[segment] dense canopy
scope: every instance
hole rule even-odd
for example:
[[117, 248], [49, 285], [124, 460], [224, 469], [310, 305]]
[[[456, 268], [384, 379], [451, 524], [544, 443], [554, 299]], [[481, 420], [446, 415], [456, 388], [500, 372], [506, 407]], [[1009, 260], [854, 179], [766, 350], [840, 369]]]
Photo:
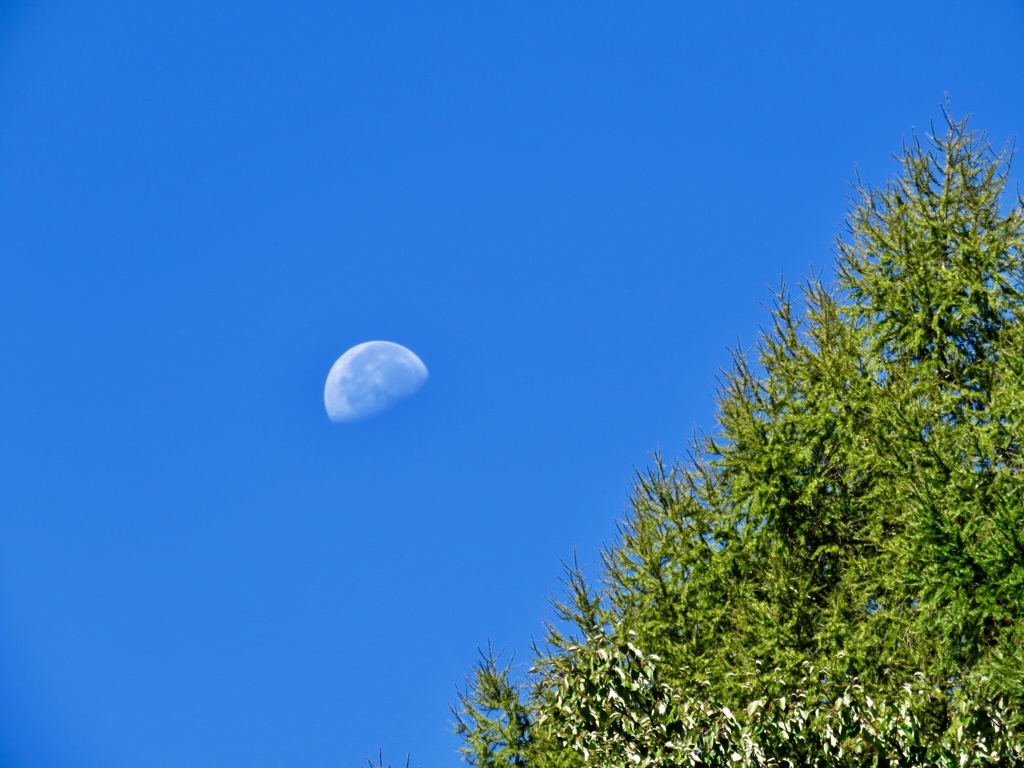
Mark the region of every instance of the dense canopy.
[[718, 430], [697, 439], [686, 461], [655, 464], [637, 477], [630, 511], [592, 584], [570, 567], [559, 627], [553, 626], [524, 674], [482, 657], [456, 710], [466, 758], [472, 765], [955, 765], [1024, 760], [1024, 480], [1021, 451], [1024, 395], [1024, 202], [1005, 198], [1010, 159], [949, 114], [943, 131], [903, 147], [900, 175], [878, 189], [858, 187], [838, 250], [835, 282], [812, 276], [794, 298], [782, 287], [754, 351], [736, 354], [718, 392]]

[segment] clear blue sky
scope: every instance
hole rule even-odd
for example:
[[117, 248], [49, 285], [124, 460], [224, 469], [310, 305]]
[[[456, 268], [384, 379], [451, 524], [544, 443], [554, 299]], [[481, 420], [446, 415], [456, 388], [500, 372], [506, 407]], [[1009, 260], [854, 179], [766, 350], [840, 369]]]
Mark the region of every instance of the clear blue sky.
[[[828, 268], [853, 176], [881, 184], [904, 137], [940, 119], [944, 93], [998, 144], [1024, 131], [1024, 6], [1014, 0], [967, 4], [960, 0], [761, 3], [319, 2], [4, 0], [0, 16], [0, 765], [20, 768], [357, 767], [382, 746], [386, 762], [436, 768], [457, 763], [447, 704], [484, 643], [524, 651], [549, 614], [545, 601], [575, 547], [586, 563], [615, 535], [635, 466], [657, 447], [679, 456], [694, 429], [713, 427], [713, 387], [731, 345], [751, 343], [780, 274], [795, 282], [813, 265]], [[327, 370], [346, 348], [376, 338], [407, 345], [432, 373], [421, 392], [375, 419], [343, 426], [329, 422], [321, 399]]]

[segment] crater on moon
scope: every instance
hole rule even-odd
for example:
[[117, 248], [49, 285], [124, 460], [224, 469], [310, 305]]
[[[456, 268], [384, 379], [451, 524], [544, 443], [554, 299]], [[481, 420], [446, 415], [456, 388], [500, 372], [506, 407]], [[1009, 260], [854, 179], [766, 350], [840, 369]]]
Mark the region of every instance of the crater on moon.
[[385, 341], [370, 341], [352, 347], [335, 362], [328, 375], [324, 392], [324, 400], [328, 417], [334, 422], [347, 422], [361, 420], [386, 410], [402, 399], [416, 392], [429, 376], [426, 366], [413, 352], [399, 344]]

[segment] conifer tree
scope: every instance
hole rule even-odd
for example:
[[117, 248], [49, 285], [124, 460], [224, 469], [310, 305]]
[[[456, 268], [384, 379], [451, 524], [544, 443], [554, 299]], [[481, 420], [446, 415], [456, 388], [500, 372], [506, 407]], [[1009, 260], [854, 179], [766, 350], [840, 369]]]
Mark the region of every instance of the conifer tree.
[[837, 279], [831, 286], [812, 276], [794, 301], [783, 286], [752, 356], [736, 353], [718, 394], [718, 430], [696, 440], [688, 460], [669, 465], [657, 456], [651, 469], [638, 476], [618, 540], [605, 551], [595, 583], [570, 568], [566, 600], [556, 606], [565, 629], [551, 627], [528, 675], [518, 677], [486, 656], [456, 709], [467, 761], [477, 766], [670, 765], [883, 765], [1020, 763], [1024, 741], [1024, 300], [1024, 200], [1004, 200], [1010, 158], [946, 113], [946, 132], [904, 146], [901, 174], [879, 189], [860, 187], [837, 247]]

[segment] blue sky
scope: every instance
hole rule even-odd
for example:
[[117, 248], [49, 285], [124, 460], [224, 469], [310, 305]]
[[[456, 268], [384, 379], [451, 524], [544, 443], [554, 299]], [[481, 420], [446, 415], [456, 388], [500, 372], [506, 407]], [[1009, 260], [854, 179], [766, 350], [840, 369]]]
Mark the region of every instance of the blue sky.
[[[694, 3], [308, 3], [7, 1], [0, 17], [0, 765], [33, 768], [359, 766], [383, 747], [385, 761], [435, 768], [457, 762], [447, 704], [486, 641], [523, 653], [540, 631], [565, 558], [592, 562], [623, 512], [633, 471], [655, 448], [680, 456], [695, 428], [713, 428], [715, 379], [734, 345], [752, 342], [774, 285], [829, 266], [854, 176], [883, 183], [904, 138], [940, 119], [944, 93], [998, 144], [1024, 131], [1020, 49], [1024, 10], [1018, 2]], [[340, 426], [327, 420], [322, 397], [329, 367], [350, 346], [377, 338], [404, 344], [425, 361], [431, 378], [420, 392], [377, 418]]]

